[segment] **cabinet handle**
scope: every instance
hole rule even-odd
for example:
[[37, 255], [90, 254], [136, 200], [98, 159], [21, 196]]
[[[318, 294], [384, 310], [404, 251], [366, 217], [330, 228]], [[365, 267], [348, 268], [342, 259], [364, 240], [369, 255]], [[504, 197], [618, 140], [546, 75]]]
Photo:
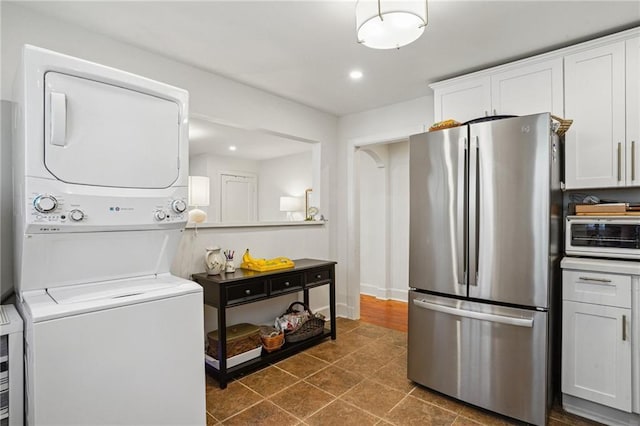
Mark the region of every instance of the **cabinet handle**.
[[635, 141], [632, 141], [631, 144], [631, 180], [634, 181], [635, 179]]
[[316, 279], [321, 279], [322, 277], [322, 275], [321, 274], [317, 274], [316, 277]]
[[619, 181], [623, 180], [621, 178], [621, 154], [622, 156], [621, 149], [621, 143], [618, 143], [617, 156], [617, 180]]
[[626, 315], [623, 315], [622, 318], [622, 340], [625, 341], [627, 340], [627, 332], [626, 319]]
[[252, 292], [248, 289], [246, 289], [245, 292], [245, 294], [250, 295], [251, 293]]
[[286, 281], [288, 282], [284, 282], [285, 287], [286, 287], [290, 286], [290, 282]]
[[496, 110], [497, 109], [493, 109], [493, 115], [497, 115]]
[[488, 110], [483, 111], [485, 112], [485, 117], [489, 116], [489, 114]]
[[583, 277], [579, 277], [579, 280], [584, 281], [589, 281], [607, 283], [611, 283], [611, 280], [609, 279], [599, 278]]

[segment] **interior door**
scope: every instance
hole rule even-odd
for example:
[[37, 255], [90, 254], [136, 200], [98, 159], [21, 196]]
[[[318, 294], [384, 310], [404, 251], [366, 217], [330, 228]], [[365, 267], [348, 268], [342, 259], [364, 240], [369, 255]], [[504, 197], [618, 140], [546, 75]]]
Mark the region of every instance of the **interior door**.
[[411, 287], [442, 293], [466, 296], [465, 269], [466, 246], [465, 241], [466, 206], [465, 187], [465, 169], [467, 126], [410, 136], [410, 258], [409, 281]]
[[227, 174], [223, 173], [220, 180], [221, 184], [221, 190], [220, 194], [221, 198], [221, 222], [235, 222], [248, 223], [257, 221], [257, 179], [255, 176], [246, 174]]
[[99, 186], [133, 188], [166, 188], [177, 180], [179, 164], [179, 108], [176, 103], [154, 96], [105, 83], [49, 71], [45, 76], [45, 131], [44, 150], [46, 168], [58, 179], [68, 183]]
[[470, 266], [469, 297], [527, 306], [548, 307], [548, 295], [550, 223], [550, 158], [551, 147], [550, 118], [547, 113], [481, 123], [470, 126], [470, 187], [474, 188], [470, 195], [470, 230], [471, 238], [469, 260]]

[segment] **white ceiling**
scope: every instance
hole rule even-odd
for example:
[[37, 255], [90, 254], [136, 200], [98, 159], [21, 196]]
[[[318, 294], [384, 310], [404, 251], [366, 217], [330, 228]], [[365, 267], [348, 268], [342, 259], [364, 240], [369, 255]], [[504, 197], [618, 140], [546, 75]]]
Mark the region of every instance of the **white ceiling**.
[[[640, 24], [640, 0], [622, 1], [481, 1], [429, 0], [429, 23], [424, 35], [417, 41], [399, 50], [374, 50], [357, 44], [355, 36], [354, 1], [237, 1], [152, 1], [134, 2], [70, 1], [20, 2], [23, 6], [87, 28], [113, 38], [337, 115], [357, 112], [423, 96], [429, 93], [428, 83], [542, 52]], [[355, 68], [361, 69], [365, 76], [358, 82], [349, 81], [348, 72]]]

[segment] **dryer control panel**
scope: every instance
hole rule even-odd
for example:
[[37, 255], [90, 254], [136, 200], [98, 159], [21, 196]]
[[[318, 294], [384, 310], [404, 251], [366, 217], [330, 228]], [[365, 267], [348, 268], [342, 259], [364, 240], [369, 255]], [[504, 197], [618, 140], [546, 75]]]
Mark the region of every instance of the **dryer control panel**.
[[119, 197], [68, 193], [38, 192], [31, 192], [26, 198], [27, 233], [82, 232], [86, 232], [98, 230], [108, 230], [151, 229], [184, 227], [188, 219], [186, 198], [180, 192], [173, 189], [176, 193], [169, 197]]

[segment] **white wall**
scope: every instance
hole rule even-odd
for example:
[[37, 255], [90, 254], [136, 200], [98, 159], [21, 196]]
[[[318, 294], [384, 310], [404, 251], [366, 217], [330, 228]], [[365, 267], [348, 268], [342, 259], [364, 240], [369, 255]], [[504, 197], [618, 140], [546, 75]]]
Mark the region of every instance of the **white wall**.
[[1, 137], [0, 142], [0, 251], [0, 299], [3, 299], [10, 294], [13, 288], [13, 224], [12, 201], [11, 154], [11, 107], [10, 102], [2, 101], [0, 105], [0, 111], [1, 115], [0, 122]]
[[337, 279], [348, 283], [344, 294], [339, 294], [347, 303], [349, 317], [359, 317], [360, 270], [359, 270], [360, 248], [358, 244], [360, 237], [359, 179], [359, 167], [354, 147], [403, 140], [412, 134], [423, 132], [433, 123], [434, 112], [433, 107], [433, 96], [425, 96], [416, 99], [365, 112], [340, 117], [338, 128], [340, 146], [338, 156], [338, 179], [341, 185], [336, 196], [336, 203], [343, 207], [337, 223], [337, 235], [344, 236], [336, 241], [338, 257], [345, 266], [337, 270]]
[[[312, 150], [309, 151], [262, 161], [259, 164], [258, 200], [260, 221], [287, 221], [287, 213], [279, 211], [279, 200], [281, 196], [292, 196], [304, 198], [305, 190], [312, 187]], [[297, 219], [304, 219], [304, 212], [296, 213]]]
[[405, 141], [388, 145], [389, 153], [389, 196], [388, 200], [389, 228], [389, 274], [388, 297], [397, 300], [408, 301], [408, 295], [409, 279], [408, 275], [409, 267], [409, 144]]
[[[359, 192], [360, 206], [360, 292], [380, 298], [407, 301], [408, 297], [409, 201], [409, 161], [408, 141], [370, 146], [358, 151], [360, 170], [360, 188]], [[372, 151], [377, 155], [377, 162], [367, 153]]]
[[369, 153], [362, 150], [358, 151], [360, 168], [359, 179], [360, 189], [359, 194], [361, 216], [360, 218], [360, 293], [382, 298], [386, 298], [388, 258], [388, 217], [387, 213], [389, 192], [388, 181], [389, 162], [387, 145], [381, 145], [372, 148], [377, 158], [373, 158]]
[[[28, 10], [15, 3], [1, 2], [1, 50], [2, 58], [1, 95], [3, 100], [13, 100], [12, 85], [23, 44], [31, 44], [121, 69], [187, 89], [190, 94], [190, 112], [200, 114], [221, 121], [231, 122], [249, 128], [261, 128], [321, 142], [320, 175], [322, 191], [318, 201], [328, 218], [336, 217], [335, 195], [331, 191], [337, 186], [336, 159], [337, 120], [334, 116], [228, 79], [137, 48], [79, 27]], [[194, 241], [185, 236], [178, 252], [179, 259], [195, 259], [188, 263], [176, 262], [175, 272], [186, 277], [191, 273], [203, 271], [202, 259], [204, 246], [214, 242], [222, 246], [243, 248], [255, 246], [257, 254], [263, 257], [288, 256], [293, 258], [310, 257], [338, 260], [334, 242], [336, 229], [329, 224], [292, 230], [246, 228], [248, 229], [200, 230]], [[285, 303], [277, 299], [270, 315], [280, 313]], [[12, 167], [3, 154], [1, 170]], [[325, 302], [312, 299], [312, 307], [321, 307]], [[345, 282], [338, 281], [336, 286], [346, 286]], [[3, 203], [11, 201], [3, 194]], [[192, 235], [194, 231], [186, 231], [185, 235]], [[344, 301], [338, 300], [339, 306], [344, 306]], [[3, 138], [3, 145], [9, 142]]]

